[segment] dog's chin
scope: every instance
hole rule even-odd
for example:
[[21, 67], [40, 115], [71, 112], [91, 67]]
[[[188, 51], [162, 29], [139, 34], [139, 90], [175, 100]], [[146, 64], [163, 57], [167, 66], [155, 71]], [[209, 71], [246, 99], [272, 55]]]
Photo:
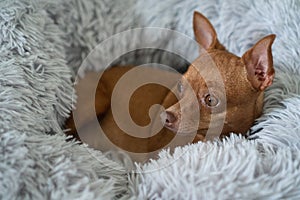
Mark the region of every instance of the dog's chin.
[[174, 133], [174, 134], [182, 136], [189, 136], [198, 134], [198, 133], [197, 129], [180, 129], [176, 128], [166, 127], [168, 129]]
[[202, 128], [204, 129], [198, 129], [197, 131], [197, 135], [201, 135], [205, 136], [208, 130], [207, 128]]

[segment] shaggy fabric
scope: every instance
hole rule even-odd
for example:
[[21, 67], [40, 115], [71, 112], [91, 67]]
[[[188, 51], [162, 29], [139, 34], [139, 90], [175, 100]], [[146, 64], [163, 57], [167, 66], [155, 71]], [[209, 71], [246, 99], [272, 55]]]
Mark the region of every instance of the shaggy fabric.
[[280, 148], [276, 150], [265, 145], [261, 146], [257, 143], [237, 136], [232, 136], [224, 141], [209, 142], [205, 144], [201, 143], [183, 147], [184, 148], [177, 148], [172, 155], [167, 151], [161, 152], [158, 160], [149, 163], [139, 168], [138, 172], [143, 173], [140, 177], [139, 184], [136, 190], [138, 199], [297, 199], [300, 194], [299, 190], [300, 178], [298, 177], [300, 172], [300, 157], [299, 152]]
[[[300, 159], [299, 155], [300, 143], [299, 109], [300, 97], [300, 54], [298, 46], [300, 28], [299, 1], [293, 0], [259, 1], [211, 0], [177, 0], [153, 1], [131, 0], [127, 1], [95, 0], [29, 0], [0, 1], [0, 133], [0, 199], [110, 199], [114, 198], [133, 199], [241, 199], [277, 199], [281, 198], [300, 199]], [[179, 148], [172, 154], [166, 150], [161, 153], [159, 159], [137, 167], [136, 173], [128, 177], [125, 167], [107, 158], [100, 152], [72, 142], [65, 142], [62, 126], [72, 107], [73, 90], [72, 81], [83, 60], [96, 45], [115, 33], [134, 27], [152, 26], [171, 28], [193, 37], [192, 28], [192, 17], [194, 9], [200, 11], [210, 19], [216, 28], [220, 40], [231, 52], [241, 55], [261, 37], [274, 32], [278, 36], [273, 47], [274, 64], [277, 71], [275, 82], [266, 93], [264, 114], [251, 129], [249, 139], [237, 136], [232, 136], [222, 141], [195, 144]], [[151, 62], [163, 63], [174, 67], [178, 60], [168, 60], [168, 55], [159, 51], [154, 51], [146, 55], [142, 52], [137, 52], [117, 62], [137, 64]], [[129, 39], [125, 38], [122, 44], [111, 46], [107, 52], [102, 52], [104, 57], [120, 53], [123, 48], [134, 48], [138, 46], [136, 37], [132, 35]], [[174, 49], [181, 49], [191, 54], [197, 51], [182, 44], [175, 45], [167, 41], [164, 45]], [[88, 66], [95, 70], [106, 67], [100, 61], [98, 66]], [[152, 41], [159, 41], [157, 37]]]
[[[59, 19], [53, 18], [50, 12], [56, 8], [58, 17], [62, 15], [69, 18], [63, 22], [71, 26], [73, 20], [70, 16], [76, 17], [73, 13], [80, 13], [81, 1], [72, 1], [73, 5], [65, 1], [61, 2], [43, 1], [8, 1], [0, 1], [0, 56], [0, 135], [0, 199], [93, 199], [98, 198], [109, 199], [117, 197], [125, 197], [127, 180], [125, 168], [108, 159], [100, 152], [91, 153], [92, 150], [74, 143], [67, 143], [61, 126], [65, 118], [69, 116], [72, 105], [72, 96], [73, 92], [71, 78], [71, 71], [68, 65], [73, 65], [68, 59], [68, 48], [81, 43], [77, 35], [71, 38], [70, 33], [58, 25]], [[69, 14], [64, 10], [71, 10]], [[79, 30], [70, 30], [75, 33]], [[83, 18], [78, 17], [79, 22]]]

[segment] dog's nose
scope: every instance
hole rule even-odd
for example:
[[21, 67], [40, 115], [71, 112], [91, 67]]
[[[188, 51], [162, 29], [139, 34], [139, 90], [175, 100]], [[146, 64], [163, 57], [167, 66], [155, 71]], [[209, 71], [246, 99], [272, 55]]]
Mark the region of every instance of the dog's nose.
[[162, 115], [160, 116], [163, 124], [168, 127], [172, 127], [175, 122], [177, 121], [177, 117], [171, 112], [170, 111], [166, 111], [160, 114]]

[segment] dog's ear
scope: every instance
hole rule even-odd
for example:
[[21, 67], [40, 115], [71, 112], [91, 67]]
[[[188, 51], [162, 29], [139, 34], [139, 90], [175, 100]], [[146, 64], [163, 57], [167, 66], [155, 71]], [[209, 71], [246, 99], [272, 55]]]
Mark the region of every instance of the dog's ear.
[[246, 67], [248, 78], [254, 88], [258, 90], [262, 91], [272, 84], [274, 77], [275, 71], [273, 67], [272, 46], [273, 43], [276, 36], [272, 34], [265, 37], [260, 40], [250, 49], [242, 56], [242, 59]]
[[200, 45], [200, 48], [202, 48], [205, 50], [216, 49], [225, 50], [225, 47], [221, 44], [218, 41], [216, 32], [214, 28], [210, 22], [205, 16], [200, 13], [195, 11], [194, 14], [193, 21], [193, 25], [194, 33], [196, 40]]

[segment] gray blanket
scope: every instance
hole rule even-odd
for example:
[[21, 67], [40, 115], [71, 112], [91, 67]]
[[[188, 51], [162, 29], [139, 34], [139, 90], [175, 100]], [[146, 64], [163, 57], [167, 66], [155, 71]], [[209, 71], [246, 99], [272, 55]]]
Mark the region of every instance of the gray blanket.
[[[300, 199], [300, 114], [299, 110], [300, 98], [300, 53], [299, 44], [300, 38], [299, 13], [300, 5], [298, 1], [289, 0], [263, 1], [207, 0], [191, 1], [169, 0], [161, 1], [155, 0], [151, 1], [131, 0], [127, 1], [95, 0], [55, 0], [5, 0], [0, 2], [0, 137], [0, 199], [129, 199], [280, 199], [284, 198]], [[110, 159], [102, 153], [75, 142], [66, 142], [62, 125], [72, 109], [73, 88], [72, 83], [82, 62], [93, 48], [113, 34], [135, 27], [155, 26], [173, 29], [193, 37], [192, 28], [192, 16], [194, 9], [203, 12], [215, 26], [221, 42], [232, 52], [240, 55], [263, 36], [272, 33], [278, 35], [273, 47], [274, 64], [276, 69], [276, 81], [266, 93], [264, 114], [251, 129], [254, 133], [248, 139], [234, 135], [221, 141], [194, 144], [179, 148], [172, 154], [167, 150], [161, 152], [159, 159], [144, 165], [138, 165], [135, 173], [128, 173], [125, 162]], [[166, 57], [154, 52], [146, 62], [166, 63]], [[141, 63], [139, 55], [121, 62]], [[134, 40], [124, 40], [124, 46], [135, 47]], [[120, 49], [113, 45], [106, 54], [117, 53]], [[195, 52], [187, 47], [174, 45], [174, 49], [183, 48]], [[102, 67], [100, 62], [97, 69], [92, 69], [97, 70]]]

